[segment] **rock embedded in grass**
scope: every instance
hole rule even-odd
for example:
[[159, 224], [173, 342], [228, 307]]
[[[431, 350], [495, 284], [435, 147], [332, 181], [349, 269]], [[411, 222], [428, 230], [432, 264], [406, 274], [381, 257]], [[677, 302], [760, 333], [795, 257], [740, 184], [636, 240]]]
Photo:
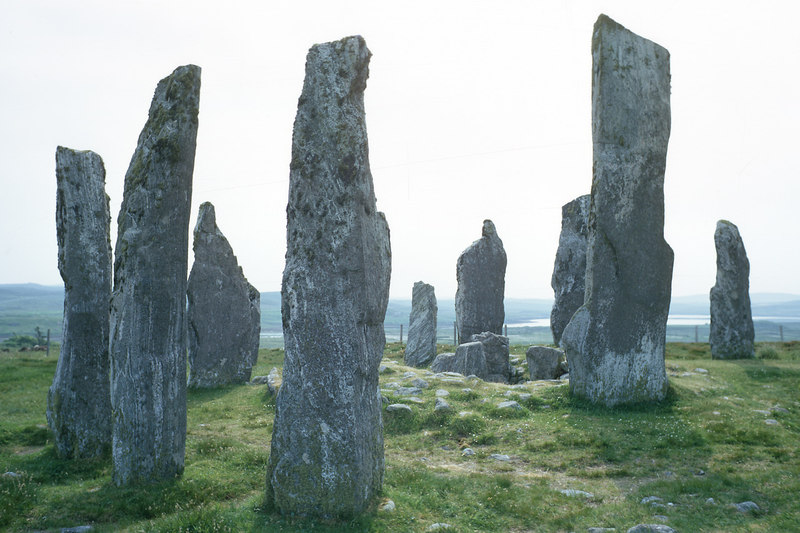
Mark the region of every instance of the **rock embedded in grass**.
[[413, 408], [405, 404], [391, 404], [386, 407], [386, 411], [392, 413], [400, 413], [398, 414], [411, 413]]
[[524, 408], [516, 401], [503, 401], [498, 404], [496, 408], [501, 409], [521, 410]]
[[113, 417], [112, 477], [116, 486], [172, 479], [183, 472], [186, 434], [186, 299], [188, 264], [188, 242], [192, 184], [198, 122], [201, 68], [189, 64], [178, 68], [157, 85], [146, 122], [126, 174], [115, 248], [114, 286], [110, 307], [110, 386]]
[[462, 252], [457, 261], [456, 272], [458, 285], [455, 300], [456, 319], [459, 345], [469, 342], [472, 335], [487, 332], [501, 334], [505, 316], [504, 309], [504, 293], [507, 259], [502, 241], [497, 234], [495, 226], [491, 220], [483, 220], [482, 237]]
[[74, 150], [58, 146], [56, 153], [56, 179], [57, 183], [56, 216], [59, 272], [64, 282], [63, 339], [55, 374], [47, 396], [47, 422], [53, 434], [56, 452], [62, 458], [87, 458], [100, 456], [112, 447], [112, 418], [109, 375], [109, 305], [112, 287], [112, 254], [110, 242], [110, 222], [109, 199], [105, 191], [105, 171], [102, 159], [95, 152]]
[[627, 533], [675, 533], [675, 530], [672, 528], [663, 524], [639, 524], [629, 529], [628, 528]]
[[717, 222], [714, 238], [717, 255], [716, 262], [717, 266], [716, 281], [710, 292], [710, 315], [711, 319], [709, 339], [713, 359], [730, 359], [751, 358], [755, 357], [754, 346], [754, 330], [749, 292], [749, 261], [737, 226], [725, 219]]
[[221, 385], [247, 383], [257, 360], [260, 336], [260, 292], [247, 281], [229, 243], [217, 225], [214, 205], [207, 201], [200, 205], [193, 241], [194, 261], [189, 277], [187, 291], [189, 387], [202, 388], [215, 387]]
[[434, 406], [434, 411], [439, 412], [452, 410], [452, 407], [449, 405], [450, 404], [441, 398], [436, 398], [435, 407]]
[[334, 42], [314, 45], [307, 54], [304, 83], [294, 123], [287, 212], [287, 252], [281, 293], [285, 348], [283, 383], [277, 402], [267, 476], [267, 499], [279, 513], [327, 517], [353, 516], [365, 511], [382, 488], [384, 472], [384, 453], [378, 373], [385, 346], [384, 322], [391, 269], [389, 229], [383, 213], [378, 213], [369, 163], [364, 97], [371, 54], [361, 36], [353, 36]]
[[592, 42], [593, 72], [592, 97], [593, 173], [588, 235], [585, 302], [572, 317], [562, 334], [561, 344], [570, 363], [570, 391], [574, 395], [604, 406], [659, 401], [666, 397], [668, 386], [664, 360], [667, 316], [669, 310], [674, 253], [664, 239], [664, 176], [670, 128], [670, 77], [669, 52], [664, 48], [629, 31], [602, 14], [595, 23]]
[[563, 489], [559, 491], [562, 494], [569, 497], [580, 497], [588, 499], [594, 498], [594, 494], [586, 491], [575, 489]]

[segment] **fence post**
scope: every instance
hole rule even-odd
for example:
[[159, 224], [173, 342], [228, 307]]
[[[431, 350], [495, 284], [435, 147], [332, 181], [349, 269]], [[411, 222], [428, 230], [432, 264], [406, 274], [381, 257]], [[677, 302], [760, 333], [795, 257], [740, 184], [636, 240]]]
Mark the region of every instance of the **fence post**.
[[50, 351], [50, 330], [48, 327], [47, 334], [46, 354], [46, 357], [49, 357]]
[[698, 343], [699, 341], [699, 327], [697, 324], [695, 327], [695, 341], [693, 342]]
[[784, 342], [783, 327], [784, 326], [780, 325], [779, 326], [780, 342]]
[[508, 327], [507, 324], [504, 324], [504, 336], [508, 337], [508, 330], [507, 332]]
[[454, 346], [458, 346], [457, 337], [457, 322], [454, 322], [453, 327], [454, 327], [453, 331], [454, 339]]
[[400, 327], [400, 343], [402, 347], [403, 341], [403, 324], [401, 324]]

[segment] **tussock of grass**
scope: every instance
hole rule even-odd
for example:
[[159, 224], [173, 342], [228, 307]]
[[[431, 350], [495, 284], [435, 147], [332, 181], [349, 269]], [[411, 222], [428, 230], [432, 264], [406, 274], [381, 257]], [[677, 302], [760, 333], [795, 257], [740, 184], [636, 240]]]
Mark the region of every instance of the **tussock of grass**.
[[[543, 382], [529, 383], [522, 389], [472, 380], [451, 384], [404, 365], [401, 345], [387, 345], [385, 357], [396, 362], [380, 381], [411, 384], [402, 374], [411, 370], [431, 383], [420, 395], [422, 405], [389, 393], [391, 403], [407, 403], [413, 412], [405, 414], [384, 413], [386, 472], [382, 498], [395, 501], [396, 511], [380, 512], [376, 507], [346, 523], [275, 515], [264, 506], [264, 482], [275, 403], [266, 386], [243, 385], [188, 392], [186, 470], [180, 479], [140, 487], [118, 488], [111, 481], [109, 457], [65, 462], [56, 456], [44, 419], [47, 390], [55, 370], [56, 358], [35, 354], [0, 354], [0, 530], [56, 530], [61, 527], [91, 524], [99, 531], [421, 531], [437, 521], [451, 524], [459, 531], [583, 531], [590, 527], [614, 527], [621, 532], [638, 523], [653, 523], [655, 514], [666, 516], [668, 525], [679, 531], [796, 530], [800, 515], [795, 499], [800, 490], [800, 387], [800, 342], [759, 344], [756, 360], [712, 361], [707, 344], [669, 344], [666, 353], [671, 388], [666, 402], [605, 409], [570, 396], [567, 384]], [[283, 363], [282, 350], [261, 350], [254, 375], [265, 375]], [[747, 500], [756, 501], [762, 511], [743, 515], [727, 505]], [[434, 412], [435, 390], [446, 389], [451, 411]], [[639, 504], [642, 498], [655, 495], [674, 505], [661, 508]], [[568, 488], [593, 493], [591, 498], [568, 496], [558, 491]], [[523, 409], [499, 409], [499, 402], [516, 399]], [[18, 473], [19, 477], [1, 476], [6, 471]], [[468, 446], [475, 454], [462, 455]], [[514, 347], [522, 356], [526, 347]]]

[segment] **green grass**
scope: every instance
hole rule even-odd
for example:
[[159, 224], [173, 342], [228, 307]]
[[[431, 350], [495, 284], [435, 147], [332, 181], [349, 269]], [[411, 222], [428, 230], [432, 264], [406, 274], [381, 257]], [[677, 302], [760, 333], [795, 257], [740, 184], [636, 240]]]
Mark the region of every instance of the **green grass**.
[[[458, 531], [584, 531], [591, 526], [614, 527], [621, 532], [638, 523], [657, 523], [656, 515], [666, 516], [668, 525], [679, 531], [800, 531], [800, 512], [795, 499], [800, 490], [800, 342], [758, 344], [755, 360], [711, 361], [707, 343], [668, 344], [667, 367], [672, 388], [665, 403], [604, 410], [571, 397], [565, 384], [542, 382], [527, 384], [524, 390], [473, 380], [445, 384], [419, 370], [402, 367], [403, 348], [398, 344], [387, 344], [384, 363], [391, 369], [380, 376], [382, 385], [392, 382], [408, 385], [412, 378], [401, 377], [412, 369], [432, 385], [421, 394], [422, 405], [383, 391], [392, 403], [409, 403], [413, 411], [409, 417], [384, 413], [386, 472], [382, 500], [393, 499], [397, 510], [383, 513], [376, 507], [347, 523], [270, 515], [264, 508], [264, 483], [275, 404], [264, 386], [234, 386], [189, 392], [185, 473], [180, 479], [142, 487], [118, 488], [112, 484], [109, 458], [65, 461], [56, 457], [45, 419], [46, 394], [56, 367], [56, 356], [46, 357], [40, 352], [0, 353], [0, 530], [31, 531], [90, 524], [98, 531], [421, 531], [437, 521], [450, 524]], [[254, 375], [266, 375], [273, 366], [282, 367], [283, 351], [262, 348]], [[435, 389], [447, 389], [452, 412], [433, 411]], [[762, 508], [757, 514], [741, 514], [728, 505], [752, 499]], [[658, 509], [638, 503], [643, 497], [656, 495], [675, 505]], [[568, 497], [558, 491], [569, 488], [592, 492], [592, 498]], [[514, 399], [524, 407], [519, 412], [498, 409], [499, 402]], [[491, 458], [492, 453], [509, 455], [508, 462]], [[523, 355], [525, 346], [514, 347], [512, 353]], [[468, 446], [475, 455], [461, 455]]]

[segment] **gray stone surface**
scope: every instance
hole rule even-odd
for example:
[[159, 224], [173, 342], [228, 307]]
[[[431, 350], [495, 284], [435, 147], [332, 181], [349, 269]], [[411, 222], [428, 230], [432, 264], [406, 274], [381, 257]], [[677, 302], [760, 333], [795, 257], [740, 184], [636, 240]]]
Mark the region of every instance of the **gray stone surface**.
[[629, 529], [628, 528], [627, 533], [675, 533], [674, 529], [668, 526], [661, 524], [639, 524]]
[[551, 282], [554, 293], [554, 302], [550, 317], [550, 325], [555, 345], [559, 345], [563, 331], [577, 309], [583, 305], [585, 293], [586, 255], [588, 232], [588, 223], [591, 195], [584, 195], [562, 206], [562, 218], [561, 229]]
[[561, 343], [570, 365], [570, 389], [572, 394], [606, 406], [665, 399], [668, 386], [664, 358], [666, 323], [670, 303], [673, 253], [663, 236], [664, 218], [663, 184], [670, 125], [670, 79], [668, 50], [632, 33], [602, 14], [595, 25], [592, 42], [593, 60], [592, 117], [594, 170], [588, 236], [585, 303], [573, 316], [563, 333]]
[[56, 153], [56, 171], [57, 185], [56, 216], [59, 270], [65, 286], [62, 344], [54, 378], [48, 394], [47, 416], [48, 424], [53, 433], [57, 454], [63, 458], [94, 457], [111, 450], [111, 409], [109, 383], [109, 306], [112, 284], [112, 254], [109, 234], [110, 224], [109, 199], [105, 192], [105, 170], [101, 157], [90, 151], [77, 151], [58, 146]]
[[456, 367], [455, 371], [466, 376], [473, 375], [485, 381], [488, 376], [488, 368], [483, 344], [478, 341], [461, 344], [457, 347], [455, 357], [456, 361], [455, 363]]
[[489, 332], [483, 332], [479, 334], [473, 334], [470, 339], [471, 342], [480, 342], [483, 346], [483, 351], [486, 362], [486, 376], [481, 376], [473, 371], [478, 376], [487, 381], [503, 383], [509, 383], [511, 374], [511, 366], [509, 362], [509, 338]]
[[713, 359], [733, 359], [754, 357], [754, 330], [749, 293], [749, 261], [737, 226], [725, 219], [717, 222], [714, 238], [717, 256], [717, 265], [716, 282], [710, 293], [710, 315], [711, 319], [709, 340]]
[[405, 350], [404, 361], [406, 366], [423, 367], [427, 366], [432, 362], [436, 355], [437, 317], [438, 307], [433, 286], [420, 281], [414, 283], [412, 294], [412, 309], [409, 320], [408, 338]]
[[507, 257], [501, 241], [491, 220], [484, 220], [481, 239], [474, 242], [459, 256], [456, 269], [458, 286], [455, 298], [455, 305], [459, 344], [469, 342], [472, 335], [488, 331], [501, 335], [504, 321], [504, 292]]
[[186, 301], [189, 223], [199, 104], [200, 67], [189, 65], [178, 68], [157, 86], [148, 117], [125, 177], [124, 195], [119, 215], [110, 321], [111, 399], [113, 414], [113, 481], [119, 485], [173, 478], [183, 472], [186, 429]]
[[456, 372], [456, 355], [453, 353], [443, 353], [436, 356], [430, 367], [432, 371], [437, 373], [448, 372]]
[[282, 309], [285, 350], [283, 381], [278, 397], [267, 477], [267, 498], [279, 512], [319, 516], [349, 516], [363, 511], [383, 486], [384, 460], [380, 396], [378, 392], [378, 371], [385, 343], [383, 324], [388, 298], [391, 256], [388, 225], [377, 209], [369, 163], [364, 101], [370, 53], [362, 37], [349, 37], [342, 40], [313, 46], [308, 53], [303, 88], [294, 125], [287, 217], [287, 252], [282, 288]]
[[564, 352], [558, 349], [542, 346], [530, 346], [526, 352], [526, 355], [530, 380], [535, 380], [556, 379], [563, 374], [561, 363], [564, 357]]
[[257, 360], [260, 330], [260, 292], [247, 281], [229, 243], [217, 226], [214, 206], [209, 201], [201, 204], [194, 232], [194, 261], [188, 281], [188, 352], [189, 372], [188, 387], [203, 388], [235, 383], [240, 384], [249, 381], [252, 369]]

